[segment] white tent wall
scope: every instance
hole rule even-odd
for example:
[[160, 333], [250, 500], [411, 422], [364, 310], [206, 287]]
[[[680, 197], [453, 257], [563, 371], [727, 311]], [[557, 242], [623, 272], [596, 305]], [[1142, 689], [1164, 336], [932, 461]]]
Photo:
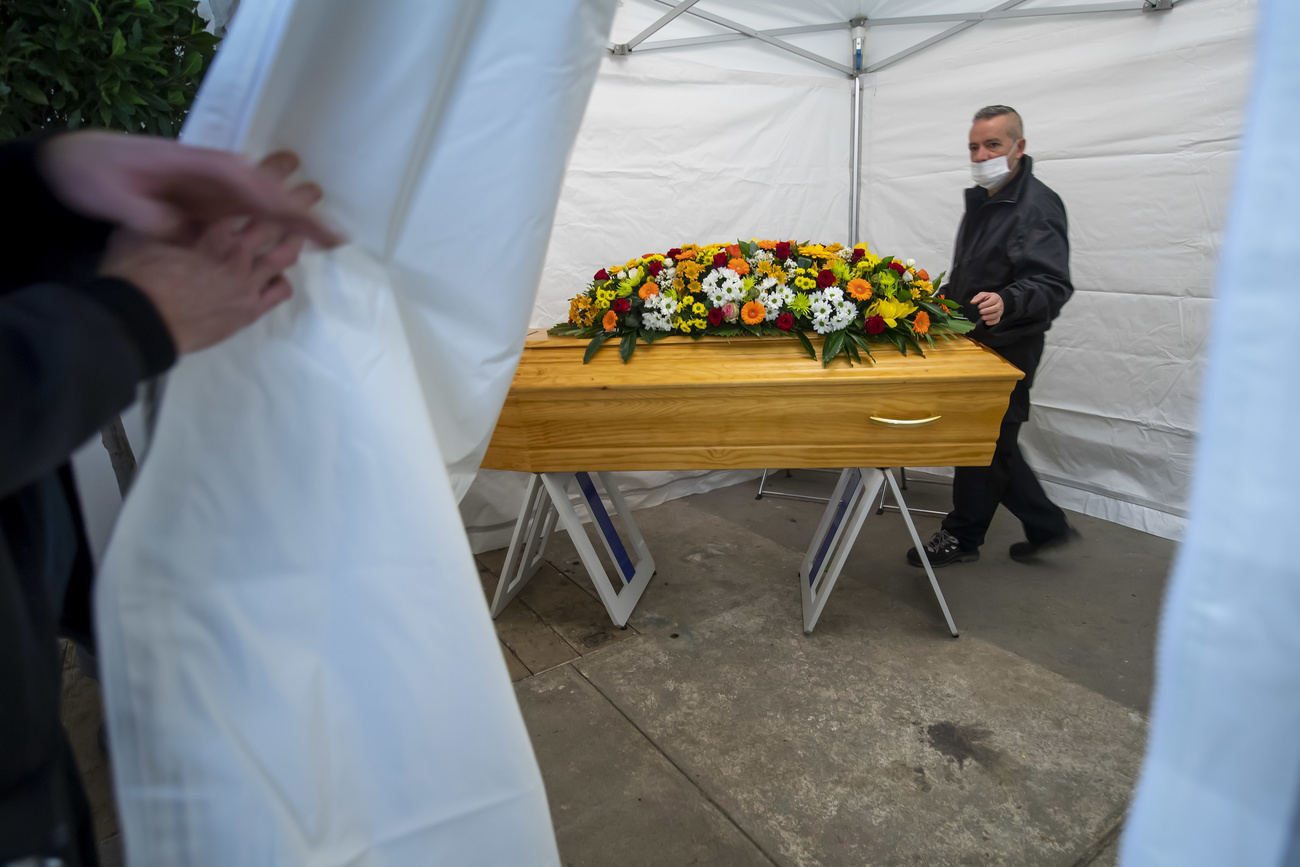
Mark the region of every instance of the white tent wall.
[[[567, 319], [569, 298], [601, 268], [684, 243], [762, 237], [843, 239], [849, 211], [848, 169], [850, 128], [848, 79], [811, 74], [775, 74], [710, 67], [663, 53], [605, 59], [575, 146], [561, 196], [532, 325], [546, 327]], [[524, 495], [526, 475], [482, 469], [460, 506], [475, 551], [506, 546]], [[757, 477], [757, 471], [619, 473], [620, 485], [633, 509]], [[632, 363], [652, 363], [653, 349], [643, 350]]]
[[1167, 13], [1065, 16], [1049, 19], [986, 22], [869, 77], [866, 81], [862, 235], [879, 249], [914, 257], [934, 271], [948, 268], [961, 208], [961, 189], [970, 185], [964, 140], [973, 110], [990, 103], [1012, 104], [1023, 115], [1035, 173], [1061, 196], [1069, 213], [1074, 295], [1053, 327], [1032, 393], [1034, 410], [1020, 442], [1060, 505], [1174, 539], [1183, 527], [1192, 457], [1202, 352], [1210, 325], [1212, 281], [1238, 146], [1253, 48], [1255, 3], [1250, 0], [1192, 0]]
[[[864, 78], [860, 237], [878, 251], [914, 258], [933, 273], [947, 269], [969, 176], [964, 140], [974, 109], [1001, 101], [1023, 112], [1036, 173], [1062, 196], [1069, 213], [1075, 295], [1053, 328], [1033, 391], [1034, 409], [1020, 442], [1054, 498], [1066, 507], [1175, 539], [1183, 527], [1203, 344], [1209, 327], [1211, 283], [1236, 153], [1253, 47], [1255, 0], [1184, 0], [1174, 11], [1155, 13], [1096, 13], [984, 22]], [[567, 301], [601, 267], [682, 243], [756, 237], [828, 241], [847, 240], [852, 83], [835, 71], [752, 40], [606, 57], [568, 169], [532, 324], [543, 328], [567, 318]], [[707, 0], [696, 7], [759, 28], [990, 8], [963, 0], [898, 3], [741, 3]], [[524, 490], [524, 475], [484, 470], [462, 502], [462, 514], [476, 551], [507, 545]], [[623, 474], [634, 508], [755, 477], [758, 472]], [[948, 28], [948, 23], [869, 28], [864, 67]], [[624, 0], [611, 40], [627, 41], [669, 8], [650, 0]], [[849, 63], [849, 32], [840, 30], [782, 37], [841, 63]], [[645, 42], [728, 32], [686, 14]], [[644, 363], [654, 352], [643, 348], [632, 363]]]

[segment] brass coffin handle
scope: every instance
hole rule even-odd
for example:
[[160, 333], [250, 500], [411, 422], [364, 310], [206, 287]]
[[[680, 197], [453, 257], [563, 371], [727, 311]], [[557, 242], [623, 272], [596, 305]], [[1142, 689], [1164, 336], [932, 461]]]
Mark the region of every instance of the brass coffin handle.
[[886, 426], [895, 427], [916, 427], [928, 425], [936, 422], [943, 417], [940, 415], [934, 415], [929, 417], [920, 419], [895, 419], [873, 416], [868, 417], [871, 422]]

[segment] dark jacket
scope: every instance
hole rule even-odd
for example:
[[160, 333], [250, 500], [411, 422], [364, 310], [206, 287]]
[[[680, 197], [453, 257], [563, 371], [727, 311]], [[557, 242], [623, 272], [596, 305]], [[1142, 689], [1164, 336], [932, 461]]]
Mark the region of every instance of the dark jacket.
[[124, 281], [94, 276], [110, 226], [74, 215], [55, 200], [40, 178], [36, 164], [37, 143], [23, 142], [0, 146], [0, 570], [0, 864], [31, 855], [56, 855], [79, 865], [77, 817], [70, 814], [81, 795], [59, 722], [62, 667], [57, 649], [57, 629], [84, 641], [89, 640], [91, 565], [68, 461], [73, 451], [134, 400], [136, 384], [169, 368], [177, 355], [170, 334], [156, 309], [138, 289]]
[[[979, 186], [965, 190], [966, 209], [957, 237], [949, 279], [943, 285], [944, 295], [963, 304], [962, 311], [977, 326], [968, 336], [994, 349], [1027, 374], [1014, 390], [1005, 421], [1022, 422], [1028, 420], [1028, 394], [1043, 348], [1044, 334], [1074, 291], [1070, 278], [1066, 212], [1059, 197], [1032, 174], [1032, 158], [1023, 156], [1016, 176], [992, 196]], [[984, 325], [969, 300], [983, 291], [1000, 294], [1005, 306], [1001, 321], [991, 328]]]

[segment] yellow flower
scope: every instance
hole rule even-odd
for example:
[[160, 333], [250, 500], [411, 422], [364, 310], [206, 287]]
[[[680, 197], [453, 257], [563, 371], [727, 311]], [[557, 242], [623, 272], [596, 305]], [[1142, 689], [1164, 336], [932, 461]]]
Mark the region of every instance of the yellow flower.
[[807, 291], [816, 288], [816, 281], [808, 277], [800, 276], [801, 277], [796, 277], [794, 281], [796, 286]]
[[896, 327], [898, 320], [903, 319], [918, 309], [915, 305], [909, 302], [896, 300], [888, 298], [879, 298], [868, 308], [867, 317], [880, 315], [889, 327]]
[[614, 299], [616, 295], [615, 291], [607, 289], [598, 289], [596, 292], [596, 302], [598, 306], [607, 307]]
[[690, 319], [690, 324], [697, 330], [703, 330], [707, 325], [707, 320], [702, 318]]
[[691, 305], [691, 312], [697, 316], [703, 316], [707, 314], [707, 309], [705, 305], [697, 302]]
[[585, 294], [573, 298], [570, 305], [570, 320], [582, 327], [589, 327], [595, 319], [596, 311], [592, 301]]

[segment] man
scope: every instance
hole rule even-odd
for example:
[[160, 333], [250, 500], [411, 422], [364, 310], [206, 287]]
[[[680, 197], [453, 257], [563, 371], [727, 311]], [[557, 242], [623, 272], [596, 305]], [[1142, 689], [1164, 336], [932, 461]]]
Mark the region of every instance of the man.
[[[1076, 537], [1062, 510], [1049, 500], [1017, 446], [1019, 427], [1029, 418], [1029, 390], [1044, 348], [1044, 335], [1073, 291], [1069, 275], [1066, 213], [1060, 198], [1033, 175], [1020, 116], [1009, 106], [993, 105], [977, 111], [968, 137], [972, 174], [977, 186], [965, 190], [966, 210], [955, 245], [951, 278], [945, 285], [947, 296], [961, 303], [963, 315], [977, 324], [970, 337], [994, 349], [1026, 374], [1013, 390], [989, 467], [956, 467], [954, 473], [953, 508], [924, 549], [931, 565], [936, 567], [977, 560], [988, 527], [1000, 502], [1023, 523], [1026, 539], [1009, 547], [1012, 560], [1027, 561]], [[908, 550], [908, 563], [922, 565], [916, 548]]]
[[231, 155], [151, 138], [98, 133], [76, 133], [0, 146], [0, 187], [5, 193], [0, 226], [0, 865], [95, 865], [95, 842], [86, 802], [59, 719], [62, 666], [57, 654], [56, 629], [84, 641], [90, 640], [90, 561], [67, 461], [73, 450], [134, 399], [136, 384], [169, 368], [178, 354], [202, 349], [231, 335], [291, 295], [282, 272], [296, 261], [305, 237], [330, 245], [337, 239], [307, 213], [321, 193], [310, 185], [288, 190], [283, 183], [298, 163], [290, 154], [274, 155], [259, 168], [248, 167]]

